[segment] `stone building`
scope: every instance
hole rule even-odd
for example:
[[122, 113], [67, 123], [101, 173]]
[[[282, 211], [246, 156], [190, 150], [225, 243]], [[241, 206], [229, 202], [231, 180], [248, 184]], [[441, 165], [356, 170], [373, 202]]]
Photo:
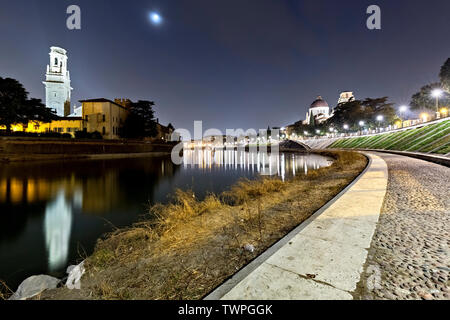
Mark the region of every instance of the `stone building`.
[[68, 116], [71, 112], [70, 108], [71, 94], [72, 89], [71, 84], [70, 75], [67, 64], [68, 59], [66, 50], [58, 47], [50, 47], [50, 62], [47, 67], [44, 84], [45, 86], [46, 106], [51, 109], [55, 110], [57, 115], [63, 117]]
[[[118, 139], [120, 130], [130, 112], [131, 100], [127, 99], [116, 99], [112, 101], [104, 98], [81, 100], [82, 105], [76, 108], [71, 112], [70, 107], [70, 103], [72, 87], [70, 85], [70, 75], [67, 64], [68, 59], [66, 50], [58, 47], [51, 47], [50, 56], [50, 63], [47, 67], [46, 78], [44, 82], [47, 107], [56, 111], [57, 118], [49, 123], [45, 123], [36, 121], [30, 121], [27, 125], [17, 124], [12, 125], [12, 130], [33, 133], [37, 133], [54, 132], [64, 134], [69, 134], [74, 138], [77, 131], [84, 131], [89, 133], [98, 132], [102, 135], [103, 139]], [[160, 140], [169, 141], [172, 133], [174, 129], [162, 125], [157, 122], [157, 135], [156, 139]], [[5, 130], [6, 126], [0, 126], [0, 130]]]
[[349, 91], [345, 91], [341, 93], [338, 102], [338, 104], [345, 103], [355, 100], [355, 98], [353, 92]]
[[99, 132], [104, 139], [118, 139], [120, 127], [123, 125], [130, 111], [129, 108], [130, 100], [124, 99], [115, 99], [114, 102], [110, 100], [102, 98], [97, 99], [81, 100], [82, 106], [82, 118], [84, 123], [83, 128], [88, 132]]
[[314, 123], [321, 123], [327, 120], [330, 116], [330, 108], [327, 102], [320, 96], [318, 96], [316, 100], [312, 103], [306, 115], [306, 119], [303, 123], [307, 125], [311, 125], [314, 120]]

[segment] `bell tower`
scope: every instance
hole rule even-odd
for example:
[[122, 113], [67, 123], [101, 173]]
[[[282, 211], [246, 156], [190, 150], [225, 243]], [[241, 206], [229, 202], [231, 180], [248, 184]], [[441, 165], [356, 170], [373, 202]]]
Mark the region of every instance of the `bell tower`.
[[62, 117], [70, 115], [70, 107], [68, 109], [66, 105], [70, 106], [71, 95], [71, 85], [70, 74], [67, 67], [67, 63], [68, 59], [66, 50], [58, 47], [51, 47], [50, 56], [50, 63], [47, 65], [46, 78], [44, 82], [46, 93], [46, 106], [56, 111], [57, 115]]

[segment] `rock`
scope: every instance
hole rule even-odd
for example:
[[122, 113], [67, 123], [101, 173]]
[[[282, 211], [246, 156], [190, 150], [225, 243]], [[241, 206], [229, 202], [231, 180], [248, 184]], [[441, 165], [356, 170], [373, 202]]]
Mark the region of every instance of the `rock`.
[[251, 252], [252, 254], [255, 250], [255, 247], [254, 246], [250, 244], [246, 244], [244, 247], [245, 250]]
[[72, 290], [75, 289], [81, 289], [81, 279], [85, 272], [84, 263], [84, 261], [78, 265], [71, 268], [72, 266], [68, 267], [67, 271], [69, 272], [68, 278], [66, 284], [67, 288]]
[[77, 265], [71, 265], [67, 267], [66, 272], [68, 274], [70, 274], [72, 271], [76, 266]]
[[23, 281], [19, 286], [17, 290], [8, 300], [24, 300], [29, 299], [39, 294], [48, 289], [53, 289], [57, 288], [58, 284], [61, 283], [59, 279], [46, 275], [40, 275], [36, 276], [32, 276]]
[[420, 292], [417, 294], [425, 300], [432, 300], [433, 298], [433, 297], [430, 293], [426, 292], [422, 292], [424, 291]]

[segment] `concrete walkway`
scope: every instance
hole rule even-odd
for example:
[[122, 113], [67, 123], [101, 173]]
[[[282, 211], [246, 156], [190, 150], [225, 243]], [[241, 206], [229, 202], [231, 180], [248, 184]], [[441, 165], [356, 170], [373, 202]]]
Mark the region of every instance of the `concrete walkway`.
[[363, 175], [336, 201], [318, 216], [311, 217], [312, 221], [306, 221], [304, 227], [266, 259], [255, 268], [249, 265], [228, 281], [234, 284], [239, 279], [238, 283], [230, 288], [230, 284], [226, 283], [217, 289], [205, 299], [246, 300], [264, 300], [268, 299], [281, 300], [325, 299], [353, 299], [352, 292], [356, 290], [376, 227], [386, 192], [387, 184], [387, 166], [384, 160], [374, 154], [368, 153], [371, 163]]

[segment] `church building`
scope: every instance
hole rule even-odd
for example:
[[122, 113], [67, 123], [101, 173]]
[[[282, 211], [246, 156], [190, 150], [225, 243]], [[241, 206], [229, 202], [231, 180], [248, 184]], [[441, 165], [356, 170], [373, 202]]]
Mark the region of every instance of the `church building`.
[[50, 64], [47, 65], [46, 78], [44, 82], [46, 93], [46, 106], [56, 111], [56, 116], [65, 117], [71, 113], [70, 109], [71, 93], [72, 90], [70, 76], [67, 65], [68, 59], [66, 50], [58, 47], [50, 47]]
[[306, 115], [306, 119], [303, 123], [307, 125], [316, 124], [322, 123], [323, 122], [330, 118], [330, 108], [327, 102], [320, 96], [318, 96], [316, 100], [312, 103]]

